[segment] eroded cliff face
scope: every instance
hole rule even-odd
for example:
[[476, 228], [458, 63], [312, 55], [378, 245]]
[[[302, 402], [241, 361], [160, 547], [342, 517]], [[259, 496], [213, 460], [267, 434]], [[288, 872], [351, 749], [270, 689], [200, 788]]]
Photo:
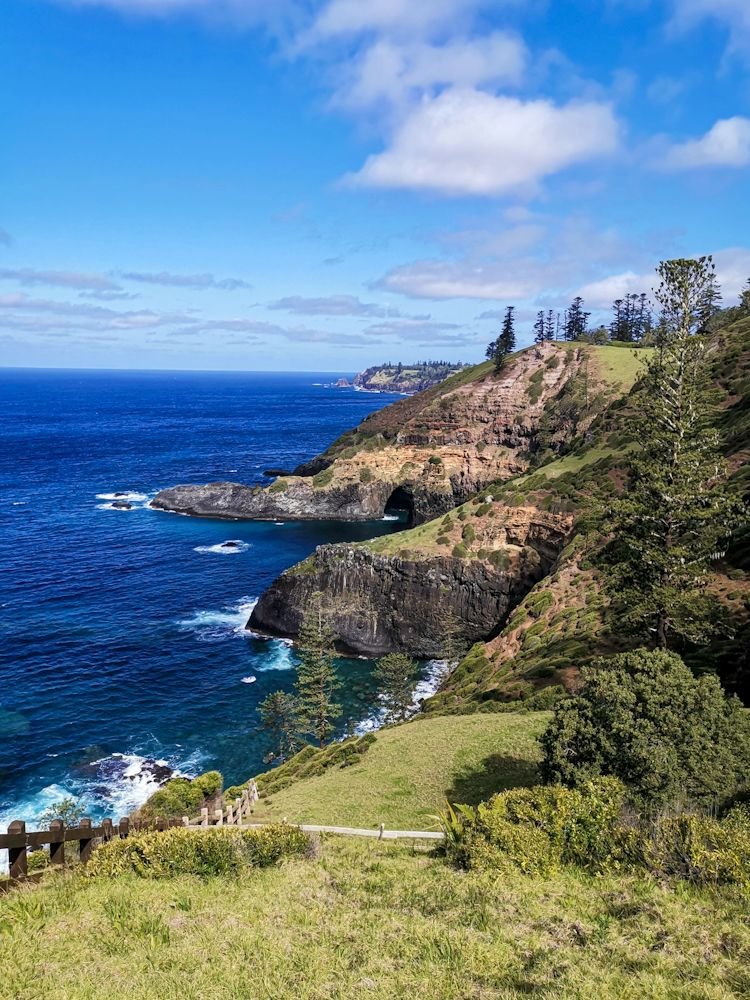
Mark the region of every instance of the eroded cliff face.
[[[226, 483], [177, 487], [162, 491], [153, 502], [153, 507], [202, 516], [275, 520], [318, 519], [368, 520], [382, 517], [389, 505], [407, 509], [415, 525], [454, 508], [493, 481], [504, 480], [527, 470], [540, 444], [553, 449], [585, 429], [617, 391], [606, 384], [596, 347], [550, 343], [519, 352], [498, 375], [489, 364], [470, 369], [425, 392], [402, 400], [371, 415], [356, 430], [347, 433], [321, 455], [265, 489]], [[571, 421], [572, 407], [564, 405], [566, 392], [585, 381], [586, 404]]]
[[[442, 552], [429, 538], [412, 539], [412, 548], [399, 547], [398, 536], [392, 536], [385, 542], [320, 546], [311, 558], [283, 573], [260, 598], [247, 627], [270, 634], [297, 637], [305, 608], [314, 592], [324, 592], [334, 630], [345, 649], [374, 657], [394, 650], [420, 657], [438, 657], [444, 650], [450, 621], [459, 621], [462, 639], [470, 643], [496, 635], [510, 612], [553, 565], [570, 532], [570, 518], [524, 508], [500, 511], [492, 520], [493, 538], [484, 533], [485, 546], [460, 556]], [[485, 513], [478, 520], [490, 521]]]

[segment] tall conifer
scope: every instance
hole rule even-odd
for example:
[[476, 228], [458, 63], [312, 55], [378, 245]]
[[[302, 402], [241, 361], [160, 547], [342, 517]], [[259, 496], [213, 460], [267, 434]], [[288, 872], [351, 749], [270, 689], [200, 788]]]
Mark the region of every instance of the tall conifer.
[[643, 373], [631, 428], [639, 447], [630, 461], [631, 482], [622, 497], [611, 506], [608, 525], [614, 536], [610, 551], [613, 562], [609, 580], [614, 599], [624, 620], [638, 633], [650, 635], [658, 646], [666, 648], [684, 641], [703, 643], [716, 631], [716, 608], [706, 591], [709, 564], [721, 554], [739, 519], [740, 505], [728, 490], [718, 435], [714, 425], [713, 399], [703, 329], [713, 283], [713, 266], [710, 256], [698, 259], [663, 261], [657, 270], [661, 280], [656, 296], [662, 310], [657, 346]]

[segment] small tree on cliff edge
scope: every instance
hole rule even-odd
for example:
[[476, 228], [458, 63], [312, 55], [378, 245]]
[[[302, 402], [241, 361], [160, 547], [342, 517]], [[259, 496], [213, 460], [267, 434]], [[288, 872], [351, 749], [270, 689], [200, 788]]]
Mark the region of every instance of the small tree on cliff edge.
[[385, 711], [386, 721], [390, 723], [404, 721], [408, 716], [413, 703], [413, 693], [417, 675], [417, 668], [415, 662], [405, 654], [391, 653], [379, 660], [375, 669], [374, 676]]
[[534, 324], [534, 342], [538, 345], [544, 343], [546, 339], [546, 327], [545, 314], [543, 310], [540, 310], [537, 314], [537, 318]]
[[702, 644], [714, 634], [721, 617], [706, 588], [709, 564], [719, 556], [739, 523], [742, 507], [728, 490], [718, 434], [714, 426], [713, 397], [705, 341], [701, 333], [716, 292], [711, 257], [662, 262], [657, 270], [662, 282], [656, 296], [663, 309], [656, 347], [644, 370], [631, 427], [634, 440], [641, 445], [630, 461], [631, 484], [623, 496], [611, 505], [607, 525], [615, 538], [608, 550], [612, 567], [607, 579], [621, 620], [640, 634], [650, 636], [662, 649], [683, 641]]
[[278, 690], [269, 694], [257, 707], [261, 718], [261, 728], [271, 734], [274, 744], [274, 756], [283, 759], [294, 754], [299, 747], [298, 731], [300, 723], [297, 703], [295, 698], [286, 692]]
[[341, 686], [334, 660], [335, 636], [331, 628], [324, 604], [325, 596], [317, 591], [312, 596], [305, 611], [299, 634], [298, 652], [301, 661], [298, 667], [295, 688], [301, 731], [316, 738], [320, 747], [324, 747], [328, 736], [335, 730], [335, 722], [341, 716], [342, 706], [334, 700]]
[[515, 307], [507, 306], [500, 335], [487, 346], [486, 357], [494, 363], [496, 373], [501, 370], [507, 356], [515, 351], [516, 345], [514, 322], [514, 315]]

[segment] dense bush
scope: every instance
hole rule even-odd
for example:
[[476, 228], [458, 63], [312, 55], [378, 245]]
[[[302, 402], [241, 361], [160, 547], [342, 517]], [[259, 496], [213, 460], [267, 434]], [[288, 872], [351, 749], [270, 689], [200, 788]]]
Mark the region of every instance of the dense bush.
[[722, 819], [696, 814], [641, 816], [626, 807], [624, 786], [615, 779], [605, 777], [576, 790], [555, 786], [508, 790], [474, 808], [460, 805], [443, 816], [447, 854], [454, 863], [467, 868], [550, 875], [566, 864], [596, 873], [621, 871], [648, 873], [658, 877], [678, 878], [697, 884], [731, 884], [750, 890], [750, 812], [742, 806], [735, 807]]
[[328, 468], [318, 473], [313, 477], [312, 481], [314, 488], [323, 488], [327, 486], [332, 482], [334, 473], [332, 469]]
[[750, 718], [737, 699], [726, 697], [714, 675], [695, 677], [675, 653], [642, 649], [598, 661], [581, 671], [582, 687], [577, 695], [560, 703], [542, 739], [544, 758], [542, 773], [546, 780], [577, 787], [600, 775], [612, 775], [624, 781], [633, 796], [642, 802], [666, 802], [685, 801], [713, 803], [731, 794], [745, 780], [750, 767]]
[[500, 794], [472, 809], [462, 808], [446, 825], [448, 852], [453, 861], [468, 868], [518, 869], [530, 874], [549, 874], [565, 863], [596, 869], [600, 868], [610, 856], [625, 792], [622, 784], [613, 779], [601, 779], [580, 790], [567, 789], [557, 786], [514, 789]]
[[223, 782], [222, 775], [217, 771], [210, 771], [191, 779], [180, 777], [172, 779], [150, 797], [138, 812], [142, 818], [179, 818], [185, 815], [192, 816], [196, 815], [206, 800], [220, 793]]
[[294, 826], [280, 825], [245, 831], [224, 826], [202, 830], [176, 828], [162, 832], [139, 833], [127, 838], [112, 840], [95, 851], [87, 868], [88, 875], [109, 877], [130, 873], [146, 878], [162, 878], [188, 874], [202, 876], [235, 874], [245, 867], [260, 867], [274, 864], [286, 856], [303, 855], [309, 846], [306, 836]]

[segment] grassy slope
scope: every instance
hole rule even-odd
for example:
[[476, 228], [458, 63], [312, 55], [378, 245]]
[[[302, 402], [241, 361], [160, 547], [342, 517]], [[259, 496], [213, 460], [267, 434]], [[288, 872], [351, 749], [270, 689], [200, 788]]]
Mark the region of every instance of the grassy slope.
[[415, 829], [435, 829], [434, 815], [445, 807], [445, 799], [475, 803], [501, 789], [534, 782], [539, 750], [536, 739], [548, 717], [542, 713], [487, 716], [436, 717], [382, 730], [370, 750], [353, 766], [332, 769], [317, 777], [303, 779], [259, 802], [256, 814], [260, 820], [287, 818], [291, 821], [375, 828], [382, 821], [388, 828]]
[[48, 885], [0, 898], [0, 996], [17, 1000], [181, 1000], [206, 997], [215, 1000], [465, 1000], [513, 1000], [531, 996], [546, 1000], [721, 1000], [750, 995], [750, 933], [746, 904], [725, 894], [670, 887], [619, 877], [594, 879], [567, 872], [549, 879], [455, 872], [441, 861], [392, 845], [327, 838], [316, 860], [300, 860], [235, 878], [98, 881], [59, 877]]

